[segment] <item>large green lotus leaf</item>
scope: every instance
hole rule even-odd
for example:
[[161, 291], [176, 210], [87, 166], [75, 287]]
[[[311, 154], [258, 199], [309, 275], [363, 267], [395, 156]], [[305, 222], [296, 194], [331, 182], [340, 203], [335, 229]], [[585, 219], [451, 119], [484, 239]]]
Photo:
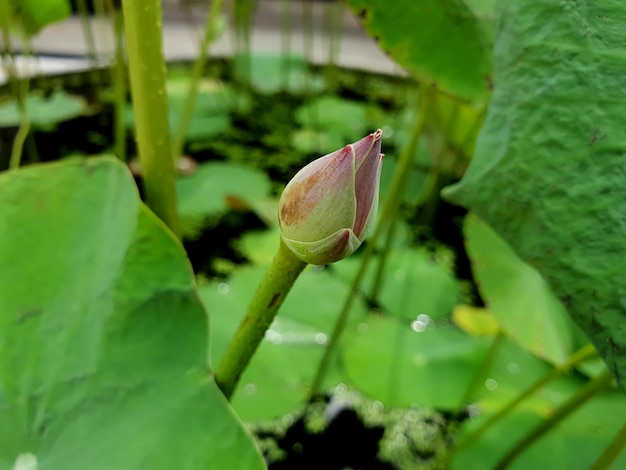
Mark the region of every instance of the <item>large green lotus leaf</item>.
[[11, 0], [10, 2], [13, 6], [15, 16], [17, 17], [26, 34], [30, 36], [36, 35], [40, 30], [49, 24], [62, 20], [70, 16], [71, 12], [70, 2], [67, 0]]
[[[274, 418], [292, 411], [304, 402], [327, 340], [349, 289], [348, 285], [333, 277], [324, 270], [308, 268], [299, 277], [241, 379], [240, 385], [233, 398], [233, 406], [243, 420], [258, 420]], [[238, 271], [226, 281], [208, 284], [200, 288], [200, 294], [212, 314], [211, 343], [211, 363], [218, 364], [232, 336], [244, 315], [248, 304], [265, 272], [265, 268], [246, 268]], [[351, 326], [365, 315], [365, 306], [358, 299], [351, 313]], [[327, 387], [338, 383], [338, 372], [334, 369], [326, 382]]]
[[364, 392], [388, 405], [406, 407], [416, 404], [454, 410], [460, 406], [465, 390], [479, 367], [488, 345], [488, 341], [469, 336], [451, 326], [441, 323], [436, 326], [431, 323], [425, 329], [417, 328], [407, 320], [390, 317], [373, 317], [357, 326], [351, 341], [347, 341], [343, 349], [343, 357], [347, 376]]
[[535, 354], [553, 363], [562, 363], [573, 351], [573, 343], [572, 332], [575, 327], [568, 316], [567, 312], [540, 274], [532, 267], [522, 261], [513, 251], [491, 228], [474, 216], [467, 216], [464, 227], [468, 253], [472, 262], [472, 270], [481, 292], [483, 298], [507, 335]]
[[378, 39], [380, 46], [399, 64], [405, 68], [418, 80], [434, 84], [439, 88], [457, 96], [470, 99], [487, 99], [491, 84], [492, 62], [490, 23], [487, 19], [480, 21], [462, 0], [396, 0], [391, 2], [387, 0], [349, 0], [348, 3], [354, 12], [361, 17], [365, 28], [370, 35]]
[[0, 175], [0, 283], [4, 288], [0, 300], [0, 468], [18, 468], [14, 462], [36, 461], [38, 468], [70, 470], [151, 469], [264, 468], [262, 459], [212, 380], [207, 365], [207, 315], [195, 291], [193, 274], [182, 247], [160, 221], [141, 204], [131, 176], [122, 164], [112, 158], [94, 158], [32, 167]]
[[498, 1], [496, 12], [500, 18], [495, 51], [496, 89], [473, 159], [463, 180], [444, 194], [453, 201], [468, 207], [497, 232], [523, 260], [538, 270], [567, 308], [572, 317], [591, 339], [617, 379], [622, 390], [626, 392], [626, 303], [623, 277], [626, 270], [626, 238], [624, 234], [626, 178], [626, 137], [622, 123], [626, 97], [622, 79], [626, 74], [626, 60], [623, 53], [626, 29], [617, 25], [626, 24], [626, 4], [609, 0], [570, 4], [568, 8], [549, 0]]
[[[395, 250], [391, 250], [386, 258], [379, 294], [377, 299], [385, 310], [392, 314], [412, 321], [420, 317], [422, 322], [429, 322], [428, 318], [440, 318], [450, 315], [458, 300], [459, 292], [458, 285], [450, 267], [435, 256], [425, 250], [418, 250], [402, 248]], [[360, 258], [354, 257], [332, 266], [340, 275], [348, 281], [354, 277], [360, 266]], [[368, 294], [374, 280], [381, 258], [375, 255], [371, 260], [363, 280], [364, 292]]]

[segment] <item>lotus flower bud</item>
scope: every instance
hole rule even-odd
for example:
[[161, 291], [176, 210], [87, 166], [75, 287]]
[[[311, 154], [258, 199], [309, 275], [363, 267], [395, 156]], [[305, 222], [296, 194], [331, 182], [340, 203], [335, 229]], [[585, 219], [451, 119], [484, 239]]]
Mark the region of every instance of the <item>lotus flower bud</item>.
[[355, 143], [315, 160], [300, 170], [287, 185], [281, 196], [279, 204], [279, 224], [284, 242], [296, 256], [307, 263], [321, 265], [338, 261], [353, 253], [361, 244], [372, 228], [377, 211], [379, 186], [383, 156], [380, 152], [382, 131], [378, 130]]

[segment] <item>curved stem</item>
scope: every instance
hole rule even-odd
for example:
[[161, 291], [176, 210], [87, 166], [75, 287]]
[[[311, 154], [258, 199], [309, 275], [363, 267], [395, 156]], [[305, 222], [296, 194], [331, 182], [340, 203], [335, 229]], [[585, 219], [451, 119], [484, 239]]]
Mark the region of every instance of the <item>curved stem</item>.
[[226, 350], [215, 372], [215, 380], [227, 399], [231, 399], [241, 376], [261, 342], [287, 295], [297, 278], [306, 266], [304, 262], [297, 258], [283, 242], [281, 237], [279, 249], [248, 307], [246, 314]]
[[594, 463], [590, 468], [590, 470], [606, 470], [612, 465], [626, 447], [626, 422], [615, 436], [609, 445], [605, 449], [598, 459]]
[[[310, 398], [319, 395], [334, 353], [347, 323], [353, 300], [356, 295], [358, 288], [365, 274], [367, 266], [377, 241], [382, 231], [383, 224], [379, 222], [364, 249], [359, 269], [353, 280], [350, 290], [328, 341], [311, 387]], [[382, 212], [381, 220], [388, 220], [395, 213], [402, 196], [403, 181], [408, 175], [411, 162], [426, 120], [427, 109], [430, 103], [430, 95], [426, 97], [420, 105], [420, 112], [412, 131], [409, 143], [402, 152], [391, 184], [391, 189]]]
[[596, 356], [598, 354], [592, 344], [588, 344], [571, 355], [566, 362], [557, 366], [526, 389], [491, 417], [481, 426], [466, 438], [460, 442], [451, 449], [451, 453], [454, 454], [468, 447], [479, 439], [488, 429], [507, 415], [523, 401], [532, 396], [549, 382], [555, 378], [570, 371], [574, 367], [583, 361]]
[[599, 376], [590, 381], [565, 403], [557, 409], [551, 417], [543, 422], [529, 433], [509, 451], [505, 455], [495, 466], [493, 470], [504, 470], [520, 455], [529, 447], [571, 414], [586, 403], [590, 399], [604, 390], [609, 387], [614, 378], [608, 370], [604, 370]]
[[172, 155], [175, 163], [182, 154], [185, 137], [193, 112], [199, 88], [201, 78], [207, 61], [210, 54], [210, 45], [216, 39], [217, 33], [217, 24], [218, 16], [222, 8], [223, 0], [213, 0], [206, 18], [205, 27], [198, 55], [194, 63], [189, 84], [189, 88], [181, 114], [180, 121], [173, 140]]
[[175, 185], [175, 166], [171, 156], [171, 149], [167, 95], [165, 84], [166, 72], [162, 48], [162, 13], [160, 0], [123, 0], [126, 39], [132, 97], [136, 124], [136, 135], [144, 182], [147, 204], [155, 213], [177, 236], [179, 232]]

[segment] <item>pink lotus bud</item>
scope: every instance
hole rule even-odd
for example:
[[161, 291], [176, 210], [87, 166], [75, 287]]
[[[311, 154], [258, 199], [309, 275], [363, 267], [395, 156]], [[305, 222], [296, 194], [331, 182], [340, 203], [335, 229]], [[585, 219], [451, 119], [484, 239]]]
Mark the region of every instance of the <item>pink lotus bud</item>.
[[283, 240], [295, 255], [307, 263], [321, 265], [338, 261], [353, 253], [361, 244], [372, 228], [377, 211], [379, 186], [383, 156], [380, 152], [382, 131], [378, 130], [355, 143], [315, 160], [300, 170], [287, 185], [282, 194], [279, 204], [279, 222]]

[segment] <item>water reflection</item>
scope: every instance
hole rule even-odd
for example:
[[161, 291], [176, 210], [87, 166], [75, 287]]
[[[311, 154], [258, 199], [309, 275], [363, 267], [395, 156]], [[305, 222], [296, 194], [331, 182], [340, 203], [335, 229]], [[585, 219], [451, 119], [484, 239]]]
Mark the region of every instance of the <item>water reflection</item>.
[[411, 329], [416, 332], [421, 332], [425, 331], [425, 330], [431, 321], [430, 317], [428, 315], [424, 314], [419, 314], [415, 320], [411, 322]]
[[498, 384], [496, 380], [490, 378], [485, 380], [485, 386], [489, 391], [493, 391], [497, 389], [498, 388]]
[[243, 393], [249, 396], [255, 395], [258, 391], [258, 388], [256, 384], [252, 383], [248, 383], [244, 385], [242, 389]]

